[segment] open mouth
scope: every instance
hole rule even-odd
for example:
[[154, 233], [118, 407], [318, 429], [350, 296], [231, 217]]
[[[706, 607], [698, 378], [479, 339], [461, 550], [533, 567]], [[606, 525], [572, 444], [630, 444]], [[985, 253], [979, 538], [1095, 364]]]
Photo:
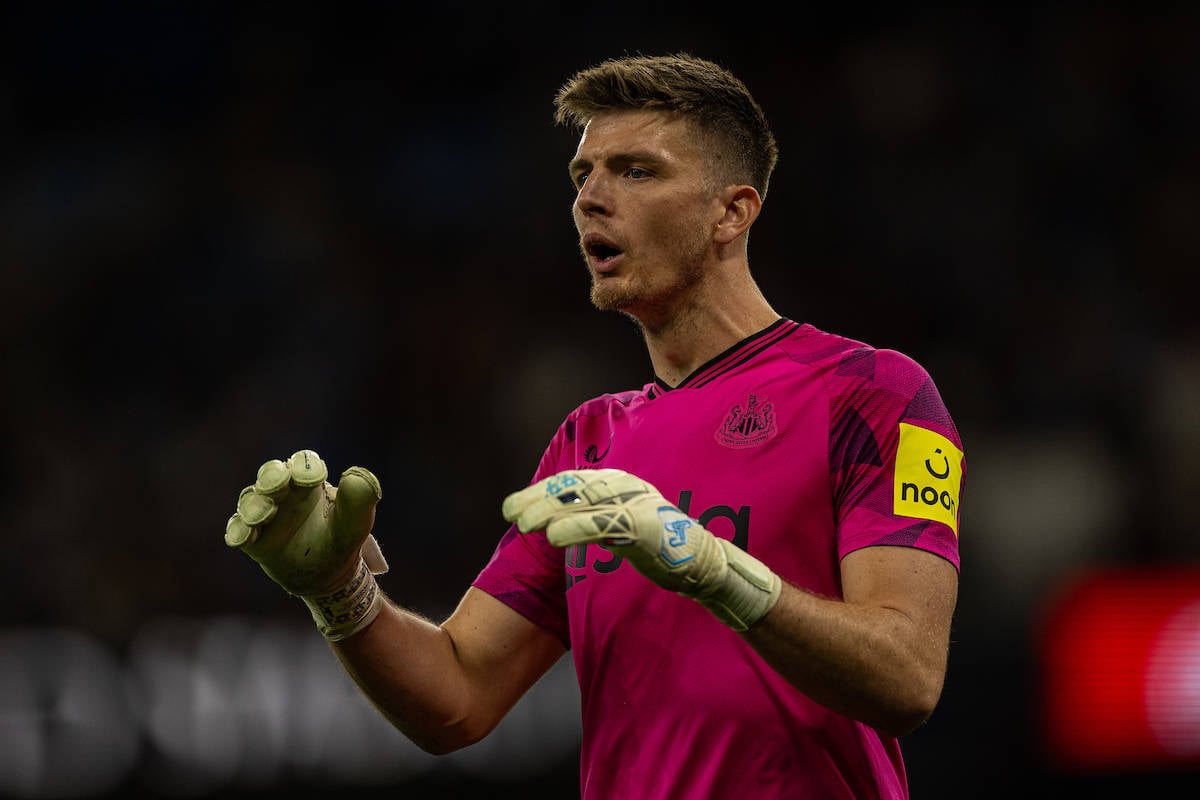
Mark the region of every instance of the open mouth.
[[620, 254], [620, 250], [610, 245], [600, 242], [596, 242], [587, 245], [587, 251], [589, 255], [598, 260], [602, 261], [606, 261]]
[[604, 266], [622, 254], [622, 250], [600, 235], [592, 234], [584, 238], [583, 249], [588, 258], [597, 266]]

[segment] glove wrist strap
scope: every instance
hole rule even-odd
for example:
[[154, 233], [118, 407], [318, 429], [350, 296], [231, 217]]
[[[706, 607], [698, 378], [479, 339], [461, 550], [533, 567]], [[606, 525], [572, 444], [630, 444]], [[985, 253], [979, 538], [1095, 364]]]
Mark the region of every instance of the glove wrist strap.
[[361, 630], [371, 623], [382, 609], [384, 598], [370, 569], [360, 557], [357, 568], [352, 578], [340, 588], [327, 594], [300, 596], [310, 611], [318, 629], [330, 641], [339, 641]]
[[761, 561], [726, 540], [717, 538], [718, 543], [724, 552], [727, 566], [710, 590], [703, 592], [695, 598], [728, 626], [739, 632], [746, 631], [770, 611], [778, 601], [782, 588], [781, 579]]

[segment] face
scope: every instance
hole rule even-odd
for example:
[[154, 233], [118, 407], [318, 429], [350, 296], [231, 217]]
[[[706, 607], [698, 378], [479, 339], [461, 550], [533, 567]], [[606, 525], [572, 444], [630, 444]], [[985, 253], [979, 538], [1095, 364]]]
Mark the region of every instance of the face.
[[704, 276], [713, 247], [713, 231], [724, 210], [707, 177], [705, 155], [689, 123], [654, 111], [626, 111], [598, 115], [587, 124], [569, 169], [578, 193], [572, 209], [583, 256], [592, 277], [591, 301], [600, 309], [623, 311], [649, 324], [660, 321], [685, 304]]

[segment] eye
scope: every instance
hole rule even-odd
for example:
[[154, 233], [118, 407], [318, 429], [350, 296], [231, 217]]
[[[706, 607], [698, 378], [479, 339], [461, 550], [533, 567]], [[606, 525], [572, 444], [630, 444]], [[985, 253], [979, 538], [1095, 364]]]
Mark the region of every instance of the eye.
[[577, 189], [581, 189], [589, 174], [588, 172], [580, 172], [572, 176], [572, 185]]
[[650, 177], [651, 173], [643, 168], [637, 167], [631, 167], [627, 170], [626, 175], [631, 178], [637, 180]]

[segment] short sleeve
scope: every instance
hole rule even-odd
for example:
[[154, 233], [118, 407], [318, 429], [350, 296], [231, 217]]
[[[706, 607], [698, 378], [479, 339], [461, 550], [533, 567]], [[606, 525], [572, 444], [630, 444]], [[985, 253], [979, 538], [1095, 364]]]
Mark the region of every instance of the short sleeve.
[[914, 360], [896, 351], [865, 348], [848, 355], [839, 367], [831, 398], [830, 452], [839, 557], [862, 547], [885, 545], [917, 547], [939, 555], [960, 567], [958, 541], [962, 493], [965, 477], [965, 456], [960, 436], [930, 374]]

